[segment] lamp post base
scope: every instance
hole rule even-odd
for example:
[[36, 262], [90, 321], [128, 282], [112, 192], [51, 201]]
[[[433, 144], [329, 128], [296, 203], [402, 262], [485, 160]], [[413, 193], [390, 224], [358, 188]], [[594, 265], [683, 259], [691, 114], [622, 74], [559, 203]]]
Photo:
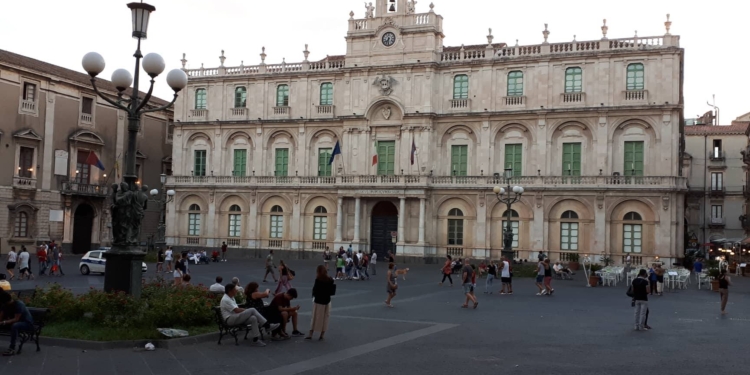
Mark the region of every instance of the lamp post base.
[[107, 292], [124, 292], [131, 295], [136, 298], [140, 297], [142, 289], [142, 264], [146, 254], [137, 246], [113, 246], [111, 250], [104, 253], [103, 255], [106, 259], [105, 271], [104, 290]]
[[511, 262], [515, 260], [514, 258], [515, 252], [511, 250], [505, 249], [504, 248], [501, 252], [502, 257], [506, 258]]

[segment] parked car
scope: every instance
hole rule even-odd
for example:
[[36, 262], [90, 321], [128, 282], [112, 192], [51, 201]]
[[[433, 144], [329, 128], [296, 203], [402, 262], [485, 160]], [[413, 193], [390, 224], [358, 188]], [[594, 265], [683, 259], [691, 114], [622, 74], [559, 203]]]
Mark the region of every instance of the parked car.
[[[79, 264], [80, 272], [84, 275], [88, 275], [91, 273], [99, 273], [104, 274], [105, 270], [106, 258], [102, 255], [107, 252], [111, 248], [101, 248], [101, 249], [90, 251], [85, 254], [82, 258]], [[147, 273], [147, 266], [144, 261], [142, 264], [142, 271]]]

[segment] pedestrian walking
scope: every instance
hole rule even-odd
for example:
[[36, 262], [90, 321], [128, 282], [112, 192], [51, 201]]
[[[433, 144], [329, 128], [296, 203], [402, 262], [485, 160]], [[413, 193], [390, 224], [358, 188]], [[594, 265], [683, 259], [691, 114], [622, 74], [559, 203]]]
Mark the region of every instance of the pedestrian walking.
[[452, 259], [451, 255], [447, 255], [446, 260], [441, 270], [443, 275], [442, 280], [439, 284], [441, 287], [444, 282], [445, 282], [446, 278], [450, 281], [450, 286], [453, 286], [453, 282], [451, 277], [452, 269]]
[[13, 271], [15, 270], [17, 262], [17, 259], [18, 255], [17, 255], [15, 246], [12, 246], [10, 251], [7, 256], [7, 258], [6, 269], [10, 276], [9, 281], [12, 281], [15, 276]]
[[721, 306], [721, 315], [726, 314], [725, 308], [727, 304], [728, 298], [728, 288], [731, 284], [732, 286], [730, 277], [726, 275], [726, 270], [722, 268], [718, 279], [719, 283], [719, 287]]
[[499, 294], [513, 294], [512, 287], [512, 268], [511, 264], [508, 260], [506, 256], [502, 258], [502, 263], [499, 264], [500, 270], [500, 276], [502, 284], [502, 288]]
[[345, 278], [344, 270], [345, 266], [345, 262], [343, 256], [338, 254], [336, 262], [336, 280], [344, 280]]
[[371, 252], [370, 263], [371, 269], [372, 271], [372, 275], [375, 276], [376, 274], [377, 254], [374, 250]]
[[470, 259], [467, 258], [464, 263], [464, 266], [462, 270], [462, 279], [463, 291], [466, 297], [465, 302], [461, 307], [464, 308], [468, 308], [469, 301], [473, 302], [473, 307], [476, 309], [479, 303], [473, 293], [474, 291], [474, 285], [473, 281], [475, 273], [474, 269], [470, 263]]
[[489, 291], [489, 287], [493, 285], [493, 280], [496, 279], [497, 275], [497, 266], [494, 261], [491, 260], [488, 266], [487, 267], [487, 278], [485, 284], [485, 294], [493, 294], [491, 293], [493, 292]]
[[397, 282], [397, 276], [395, 270], [395, 264], [390, 262], [388, 266], [387, 279], [387, 293], [388, 297], [385, 301], [386, 306], [392, 308], [393, 306], [391, 303], [393, 298], [396, 296], [396, 292], [398, 287]]
[[173, 251], [170, 245], [166, 250], [164, 254], [165, 258], [166, 268], [165, 273], [173, 272], [172, 271]]
[[228, 247], [226, 243], [227, 242], [223, 242], [221, 247], [222, 257], [222, 261], [225, 262], [227, 261], [226, 256], [226, 254]]
[[320, 332], [319, 341], [324, 340], [324, 335], [328, 328], [331, 308], [331, 296], [335, 295], [336, 287], [335, 283], [329, 276], [325, 266], [319, 265], [316, 270], [316, 277], [312, 291], [313, 301], [313, 305], [311, 323], [311, 327], [309, 333], [305, 339], [312, 340], [313, 332]]
[[551, 286], [552, 278], [552, 267], [551, 267], [549, 258], [545, 258], [543, 263], [544, 269], [544, 284], [547, 295], [550, 296], [553, 294], [554, 290]]
[[331, 259], [331, 253], [330, 255], [329, 247], [326, 246], [326, 247], [323, 253], [323, 263], [325, 267], [326, 271], [328, 271], [329, 267], [329, 263]]
[[43, 246], [39, 246], [37, 252], [37, 256], [39, 268], [39, 275], [46, 275], [47, 265], [47, 256], [46, 247], [44, 244]]
[[273, 250], [269, 250], [269, 254], [266, 258], [265, 263], [265, 273], [262, 282], [266, 283], [267, 281], [267, 275], [270, 274], [273, 278], [274, 282], [278, 282], [275, 275], [273, 257]]
[[635, 331], [647, 330], [646, 319], [648, 311], [648, 295], [650, 292], [650, 287], [647, 278], [647, 272], [645, 269], [641, 269], [636, 279], [632, 281], [631, 288], [632, 286], [633, 304], [635, 308], [634, 317], [635, 315]]
[[366, 279], [369, 280], [369, 274], [368, 270], [369, 266], [369, 259], [368, 255], [360, 250], [359, 253], [361, 257], [361, 272], [363, 272]]
[[546, 294], [546, 290], [543, 285], [545, 272], [543, 260], [539, 260], [537, 267], [536, 285], [540, 291], [535, 295], [539, 296], [544, 295]]
[[280, 293], [284, 288], [284, 292], [288, 291], [293, 288], [290, 281], [294, 279], [294, 271], [287, 267], [283, 260], [280, 260], [279, 271], [280, 276], [275, 294]]
[[163, 266], [165, 259], [164, 251], [160, 248], [159, 248], [157, 253], [156, 272], [156, 273], [163, 272], [164, 270]]
[[24, 245], [23, 247], [22, 245], [21, 252], [18, 256], [19, 269], [19, 280], [22, 280], [25, 275], [28, 280], [33, 280], [34, 276], [31, 270], [30, 265], [30, 255]]

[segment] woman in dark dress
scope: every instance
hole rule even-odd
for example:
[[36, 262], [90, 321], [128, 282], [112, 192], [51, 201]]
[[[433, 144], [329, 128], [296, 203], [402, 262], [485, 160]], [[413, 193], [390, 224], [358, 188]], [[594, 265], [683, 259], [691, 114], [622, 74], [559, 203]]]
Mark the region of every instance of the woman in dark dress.
[[250, 282], [246, 287], [244, 291], [247, 298], [244, 308], [253, 308], [257, 310], [260, 314], [267, 318], [266, 308], [263, 299], [269, 297], [270, 293], [270, 289], [266, 289], [265, 292], [259, 292], [259, 284], [256, 282]]
[[311, 341], [314, 332], [320, 332], [319, 340], [323, 341], [325, 332], [327, 331], [331, 308], [331, 296], [335, 294], [335, 285], [333, 279], [329, 277], [325, 266], [319, 265], [317, 268], [317, 274], [312, 292], [313, 298], [313, 304], [311, 324], [311, 328], [308, 335], [305, 339]]

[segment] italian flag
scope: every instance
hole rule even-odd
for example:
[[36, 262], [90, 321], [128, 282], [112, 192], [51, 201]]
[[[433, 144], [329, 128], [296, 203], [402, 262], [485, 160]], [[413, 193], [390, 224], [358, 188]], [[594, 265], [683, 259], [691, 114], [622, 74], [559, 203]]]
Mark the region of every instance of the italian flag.
[[378, 162], [377, 141], [374, 141], [373, 144], [373, 151], [372, 162], [372, 166], [376, 166], [378, 163]]

